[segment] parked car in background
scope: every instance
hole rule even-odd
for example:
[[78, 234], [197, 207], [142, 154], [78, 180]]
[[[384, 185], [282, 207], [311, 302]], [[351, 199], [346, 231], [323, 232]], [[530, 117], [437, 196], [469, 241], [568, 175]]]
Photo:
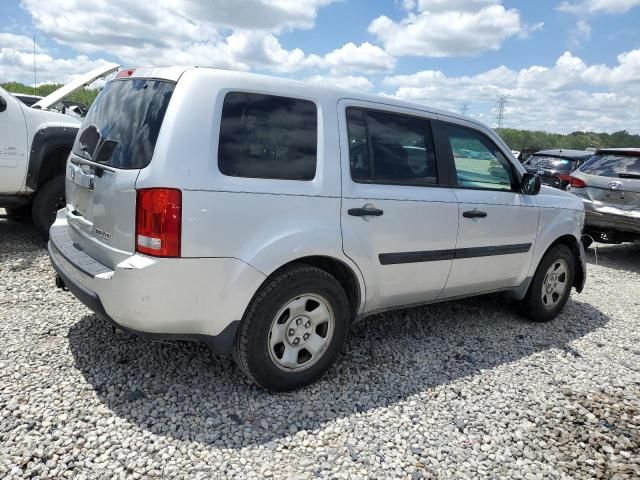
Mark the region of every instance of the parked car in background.
[[343, 348], [351, 323], [375, 312], [499, 291], [509, 291], [519, 302], [523, 312], [535, 321], [549, 321], [560, 312], [574, 287], [580, 292], [587, 276], [580, 239], [584, 214], [581, 200], [565, 192], [540, 186], [540, 180], [517, 163], [504, 143], [489, 127], [470, 119], [417, 104], [258, 75], [210, 69], [177, 67], [123, 70], [98, 94], [76, 138], [66, 169], [66, 208], [60, 211], [50, 231], [49, 253], [60, 287], [65, 287], [97, 314], [124, 329], [154, 337], [202, 340], [218, 353], [230, 353], [249, 379], [266, 389], [289, 390], [311, 383], [328, 370]]
[[[79, 114], [64, 114], [54, 106], [63, 104], [65, 96], [101, 77], [117, 70], [118, 64], [107, 64], [96, 69], [67, 84], [46, 97], [38, 99], [23, 97], [22, 101], [12, 94], [0, 87], [0, 208], [4, 208], [9, 217], [32, 217], [34, 224], [41, 234], [46, 237], [53, 222], [57, 211], [65, 205], [64, 188], [64, 177], [66, 161], [81, 122]], [[74, 102], [70, 102], [69, 108], [81, 108]], [[26, 105], [33, 100], [37, 100], [30, 106]]]
[[562, 189], [566, 189], [569, 184], [570, 173], [581, 166], [585, 162], [593, 156], [593, 152], [578, 150], [567, 150], [559, 149], [557, 150], [543, 150], [533, 153], [523, 164], [527, 171], [539, 175], [543, 184]]
[[520, 163], [524, 163], [532, 154], [540, 150], [540, 148], [534, 147], [526, 147], [521, 150], [516, 158]]
[[[594, 156], [580, 168], [572, 173], [568, 190], [582, 199], [585, 207], [585, 224], [584, 233], [596, 241], [603, 243], [616, 243], [640, 241], [640, 148], [623, 148], [619, 149], [599, 149]], [[587, 247], [593, 241], [587, 237], [584, 242]]]
[[[51, 105], [49, 109], [52, 110], [68, 114], [82, 118], [87, 114], [88, 107], [80, 102], [63, 99]], [[19, 93], [12, 93], [12, 95], [30, 108], [40, 101], [45, 97]]]

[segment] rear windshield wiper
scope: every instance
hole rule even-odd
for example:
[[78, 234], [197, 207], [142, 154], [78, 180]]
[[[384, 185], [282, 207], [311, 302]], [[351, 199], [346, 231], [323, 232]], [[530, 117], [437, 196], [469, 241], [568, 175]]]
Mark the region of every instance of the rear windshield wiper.
[[618, 174], [619, 178], [640, 179], [640, 173], [620, 173]]

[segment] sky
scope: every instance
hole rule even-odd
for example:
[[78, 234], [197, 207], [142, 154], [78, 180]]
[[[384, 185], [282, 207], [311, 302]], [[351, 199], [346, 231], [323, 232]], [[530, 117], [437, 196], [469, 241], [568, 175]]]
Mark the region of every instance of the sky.
[[128, 0], [1, 0], [0, 5], [0, 82], [17, 81], [33, 85], [34, 35], [36, 44], [37, 82], [65, 82], [106, 62], [116, 62], [125, 67], [183, 65], [207, 66], [264, 73], [399, 98], [466, 114], [496, 127], [497, 97], [506, 95], [503, 126], [566, 133], [579, 130], [605, 132], [624, 130], [640, 134], [640, 0], [162, 0], [139, 2]]

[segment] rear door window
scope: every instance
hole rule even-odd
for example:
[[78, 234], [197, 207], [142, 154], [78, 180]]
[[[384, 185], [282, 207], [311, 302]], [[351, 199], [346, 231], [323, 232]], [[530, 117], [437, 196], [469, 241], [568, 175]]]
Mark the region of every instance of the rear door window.
[[312, 101], [272, 95], [238, 92], [231, 92], [225, 96], [222, 113], [218, 154], [218, 168], [225, 175], [237, 177], [292, 180], [312, 180], [315, 176], [317, 160], [317, 107]]
[[436, 164], [430, 122], [422, 118], [380, 111], [349, 107], [346, 112], [350, 154], [350, 167], [352, 179], [356, 182], [409, 185], [419, 186], [437, 184]]
[[580, 171], [593, 175], [608, 177], [633, 178], [640, 178], [640, 155], [635, 156], [631, 155], [601, 154], [595, 156], [581, 167]]
[[112, 167], [122, 169], [140, 169], [146, 167], [151, 161], [160, 129], [175, 86], [174, 82], [146, 79], [114, 80], [107, 83], [90, 108], [83, 122], [80, 133], [77, 137], [72, 151], [79, 156]]

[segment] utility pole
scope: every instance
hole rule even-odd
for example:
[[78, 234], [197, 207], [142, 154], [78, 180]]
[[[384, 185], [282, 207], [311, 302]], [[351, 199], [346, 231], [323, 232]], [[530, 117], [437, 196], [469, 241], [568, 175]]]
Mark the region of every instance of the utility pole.
[[460, 108], [460, 112], [462, 115], [466, 115], [469, 109], [469, 103], [467, 102], [465, 102], [461, 104]]
[[498, 107], [496, 116], [497, 124], [498, 128], [502, 128], [504, 123], [504, 119], [505, 107], [508, 102], [508, 95], [502, 95], [498, 96], [497, 105]]

